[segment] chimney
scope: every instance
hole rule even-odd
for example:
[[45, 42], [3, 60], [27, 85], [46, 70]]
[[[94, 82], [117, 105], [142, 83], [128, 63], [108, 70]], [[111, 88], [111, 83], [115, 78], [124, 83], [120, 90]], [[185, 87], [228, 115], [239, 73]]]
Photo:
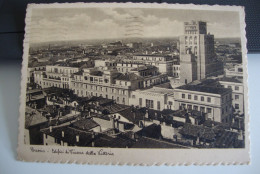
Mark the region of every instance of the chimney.
[[62, 131], [62, 137], [64, 137], [64, 131]]
[[76, 135], [76, 141], [78, 144], [79, 140], [79, 135]]
[[49, 127], [50, 132], [52, 132], [52, 126]]
[[89, 110], [88, 114], [89, 118], [91, 116], [91, 112]]

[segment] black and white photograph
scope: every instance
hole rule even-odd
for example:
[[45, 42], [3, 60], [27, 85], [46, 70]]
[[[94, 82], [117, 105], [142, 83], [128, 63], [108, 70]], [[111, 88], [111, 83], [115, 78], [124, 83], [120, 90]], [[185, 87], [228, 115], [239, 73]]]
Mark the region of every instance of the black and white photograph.
[[[215, 10], [204, 8], [167, 8], [163, 6], [146, 8], [145, 5], [138, 7], [134, 5], [88, 6], [73, 5], [69, 8], [64, 4], [64, 8], [57, 6], [42, 6], [32, 5], [26, 20], [26, 35], [23, 61], [22, 102], [20, 110], [20, 138], [23, 146], [30, 147], [28, 152], [33, 152], [39, 155], [44, 152], [55, 154], [82, 154], [76, 148], [83, 149], [87, 155], [115, 156], [117, 149], [124, 149], [131, 154], [131, 149], [142, 150], [157, 150], [162, 149], [179, 151], [210, 150], [220, 149], [241, 150], [247, 150], [248, 137], [247, 128], [248, 121], [247, 104], [247, 78], [246, 59], [243, 52], [245, 48], [243, 21], [240, 9], [222, 10]], [[71, 147], [76, 149], [64, 150]]]

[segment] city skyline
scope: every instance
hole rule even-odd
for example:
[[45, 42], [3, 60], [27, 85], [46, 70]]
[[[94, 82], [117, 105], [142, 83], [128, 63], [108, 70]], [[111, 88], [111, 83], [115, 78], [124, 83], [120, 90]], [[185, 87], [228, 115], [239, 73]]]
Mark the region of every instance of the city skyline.
[[59, 9], [52, 8], [48, 9], [37, 9], [37, 12], [32, 11], [33, 15], [31, 21], [30, 31], [31, 30], [30, 42], [33, 43], [59, 41], [82, 40], [107, 39], [120, 39], [125, 38], [125, 27], [127, 24], [127, 18], [132, 17], [138, 17], [142, 22], [143, 38], [167, 38], [177, 37], [183, 33], [183, 21], [198, 20], [207, 22], [208, 32], [214, 34], [216, 38], [224, 38], [228, 37], [232, 38], [236, 38], [240, 36], [240, 23], [233, 19], [239, 18], [238, 13], [225, 11], [226, 12], [210, 11], [201, 11], [191, 10], [187, 11], [183, 10], [153, 9], [131, 9], [109, 8], [100, 9], [96, 8], [80, 9]]

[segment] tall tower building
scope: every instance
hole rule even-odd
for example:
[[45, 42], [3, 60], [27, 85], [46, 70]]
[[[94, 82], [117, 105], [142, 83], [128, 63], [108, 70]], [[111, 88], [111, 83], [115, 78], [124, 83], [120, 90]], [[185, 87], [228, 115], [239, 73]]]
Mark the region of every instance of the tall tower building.
[[[198, 21], [193, 21], [189, 22], [184, 22], [184, 35], [180, 36], [180, 70], [181, 68], [180, 76], [181, 82], [185, 83], [189, 83], [194, 80], [198, 80], [206, 78], [206, 77], [214, 75], [221, 71], [223, 72], [223, 64], [221, 67], [221, 62], [217, 61], [215, 57], [214, 46], [214, 35], [207, 34], [207, 26], [206, 22]], [[191, 59], [187, 59], [188, 56]], [[192, 72], [190, 69], [188, 68], [192, 68]], [[189, 64], [189, 66], [186, 65]], [[195, 73], [197, 74], [192, 74]]]

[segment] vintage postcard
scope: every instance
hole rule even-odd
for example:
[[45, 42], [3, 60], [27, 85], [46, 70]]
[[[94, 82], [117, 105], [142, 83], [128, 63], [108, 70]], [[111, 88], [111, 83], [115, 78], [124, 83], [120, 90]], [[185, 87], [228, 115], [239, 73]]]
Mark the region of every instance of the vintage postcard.
[[148, 165], [189, 165], [248, 164], [250, 160], [247, 69], [245, 26], [245, 16], [243, 7], [233, 6], [183, 5], [131, 3], [73, 3], [57, 4], [29, 4], [27, 9], [21, 87], [18, 147], [18, 160], [30, 161], [91, 164]]

